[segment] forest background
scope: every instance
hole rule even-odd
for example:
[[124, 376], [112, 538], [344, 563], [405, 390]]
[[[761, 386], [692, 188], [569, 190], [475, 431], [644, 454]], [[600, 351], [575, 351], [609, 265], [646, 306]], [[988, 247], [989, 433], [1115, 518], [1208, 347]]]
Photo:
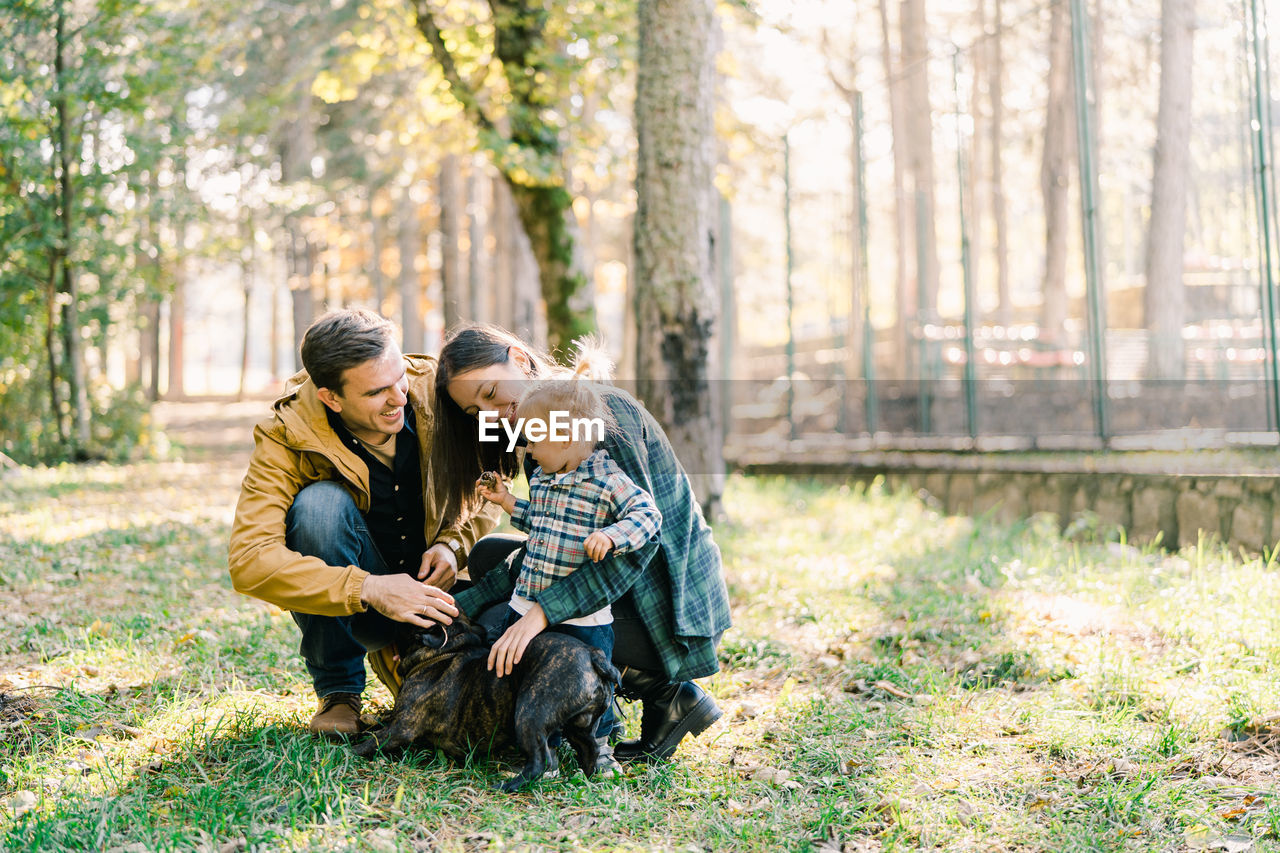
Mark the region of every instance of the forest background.
[[[0, 12], [0, 344], [0, 451], [19, 463], [127, 456], [146, 449], [145, 407], [157, 398], [270, 391], [294, 370], [299, 334], [325, 308], [366, 304], [401, 322], [406, 350], [435, 351], [446, 329], [463, 318], [493, 321], [558, 350], [583, 332], [600, 331], [620, 361], [619, 376], [653, 382], [644, 397], [662, 418], [676, 381], [741, 378], [761, 348], [834, 337], [844, 376], [914, 377], [926, 369], [921, 339], [947, 339], [957, 323], [988, 340], [1029, 340], [1070, 368], [1081, 365], [1091, 321], [1085, 296], [1100, 292], [1107, 334], [1126, 333], [1141, 376], [1182, 379], [1213, 353], [1186, 344], [1203, 321], [1254, 374], [1263, 370], [1264, 280], [1267, 182], [1255, 180], [1269, 148], [1269, 66], [1258, 4], [1141, 0], [1123, 7], [1081, 3], [1053, 0], [781, 2], [702, 4], [674, 35], [655, 25], [688, 4], [598, 2], [263, 2], [212, 7], [173, 0], [3, 0]], [[692, 188], [679, 199], [656, 191], [663, 144], [695, 154]], [[700, 93], [690, 122], [652, 96], [662, 86]], [[1096, 186], [1079, 189], [1080, 138], [1095, 161]], [[714, 419], [733, 419], [710, 405], [688, 432], [711, 436]], [[693, 238], [657, 242], [656, 214]], [[1085, 234], [1098, 234], [1100, 265], [1090, 271]], [[719, 449], [712, 445], [691, 468], [713, 472]], [[968, 360], [1023, 358], [991, 347]]]

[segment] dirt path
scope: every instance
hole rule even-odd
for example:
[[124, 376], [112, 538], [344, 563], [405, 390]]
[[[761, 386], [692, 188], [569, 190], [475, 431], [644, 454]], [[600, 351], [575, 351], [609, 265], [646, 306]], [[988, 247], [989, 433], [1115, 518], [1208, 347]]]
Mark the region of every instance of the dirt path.
[[252, 429], [255, 424], [270, 413], [271, 400], [267, 398], [255, 398], [241, 401], [223, 400], [163, 401], [156, 404], [152, 412], [156, 425], [179, 450], [179, 454], [189, 461], [205, 461], [222, 456], [237, 458], [246, 457], [253, 449]]

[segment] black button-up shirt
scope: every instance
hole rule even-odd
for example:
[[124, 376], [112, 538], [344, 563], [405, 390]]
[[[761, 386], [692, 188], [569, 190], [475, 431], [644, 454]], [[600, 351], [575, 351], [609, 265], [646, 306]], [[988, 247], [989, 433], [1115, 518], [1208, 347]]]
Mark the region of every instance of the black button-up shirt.
[[389, 467], [366, 448], [345, 426], [336, 412], [327, 411], [329, 422], [340, 439], [365, 462], [369, 470], [370, 508], [364, 515], [373, 542], [392, 573], [405, 572], [416, 574], [427, 546], [425, 535], [424, 485], [422, 481], [419, 446], [416, 434], [416, 419], [412, 410], [407, 406], [404, 411], [404, 427], [397, 436], [393, 469]]

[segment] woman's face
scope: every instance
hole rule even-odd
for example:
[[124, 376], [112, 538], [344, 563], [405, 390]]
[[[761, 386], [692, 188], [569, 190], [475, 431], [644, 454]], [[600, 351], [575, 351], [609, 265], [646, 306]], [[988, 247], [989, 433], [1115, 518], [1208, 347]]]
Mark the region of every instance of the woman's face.
[[500, 419], [507, 420], [513, 427], [517, 414], [517, 403], [530, 376], [527, 357], [513, 347], [507, 361], [464, 372], [453, 377], [447, 386], [448, 394], [466, 414], [476, 418], [481, 411], [496, 412]]

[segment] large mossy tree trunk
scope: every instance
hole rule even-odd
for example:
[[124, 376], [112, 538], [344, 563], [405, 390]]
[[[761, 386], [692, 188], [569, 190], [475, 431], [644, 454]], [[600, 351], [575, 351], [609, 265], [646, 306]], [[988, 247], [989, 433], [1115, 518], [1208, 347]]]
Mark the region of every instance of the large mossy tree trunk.
[[711, 47], [714, 8], [709, 0], [639, 0], [639, 52], [635, 109], [638, 138], [637, 205], [634, 227], [637, 392], [667, 432], [680, 461], [690, 475], [705, 514], [718, 514], [724, 474], [718, 401], [708, 375], [719, 305], [713, 277], [712, 245], [715, 228], [712, 105], [714, 96]]
[[595, 331], [594, 295], [589, 276], [581, 262], [577, 223], [572, 208], [572, 195], [563, 186], [528, 186], [508, 180], [517, 215], [529, 239], [538, 268], [546, 311], [548, 347], [553, 351], [562, 350], [575, 340]]
[[494, 56], [499, 60], [509, 97], [503, 128], [487, 113], [471, 81], [464, 79], [427, 0], [415, 0], [413, 7], [417, 27], [427, 41], [449, 87], [449, 91], [463, 107], [511, 191], [517, 215], [529, 239], [537, 263], [547, 318], [547, 344], [554, 352], [596, 329], [592, 279], [582, 262], [572, 196], [566, 185], [563, 144], [553, 118], [559, 105], [554, 87], [546, 81], [556, 78], [552, 64], [554, 54], [547, 32], [549, 14], [545, 4], [536, 0], [491, 0]]

